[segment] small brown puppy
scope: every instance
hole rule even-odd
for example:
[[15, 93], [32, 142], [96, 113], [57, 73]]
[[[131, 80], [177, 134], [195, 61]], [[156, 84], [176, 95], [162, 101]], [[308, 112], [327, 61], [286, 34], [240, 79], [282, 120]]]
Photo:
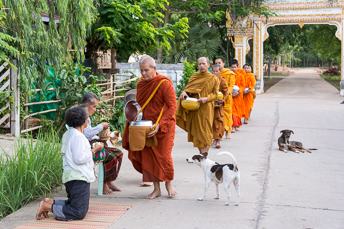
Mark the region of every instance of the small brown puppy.
[[289, 140], [292, 133], [293, 134], [295, 133], [291, 130], [287, 129], [279, 131], [282, 135], [278, 138], [278, 142], [279, 150], [284, 152], [291, 151], [298, 153], [302, 152], [303, 153], [305, 152], [312, 153], [311, 150], [316, 150], [318, 149], [312, 148], [308, 148], [310, 149], [304, 148], [302, 143], [298, 141], [291, 141]]

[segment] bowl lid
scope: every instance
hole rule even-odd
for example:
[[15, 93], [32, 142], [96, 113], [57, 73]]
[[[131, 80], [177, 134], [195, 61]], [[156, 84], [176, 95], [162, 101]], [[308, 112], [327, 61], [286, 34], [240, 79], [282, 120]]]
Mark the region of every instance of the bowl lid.
[[199, 102], [198, 101], [198, 99], [196, 98], [188, 97], [184, 100], [189, 101]]
[[153, 122], [150, 120], [142, 120], [140, 121], [132, 121], [130, 122], [130, 126], [153, 126]]
[[139, 104], [135, 101], [133, 100], [126, 102], [124, 109], [126, 120], [130, 122], [135, 120], [138, 115], [138, 113], [141, 108]]
[[136, 98], [136, 91], [137, 93], [136, 89], [131, 89], [133, 90], [130, 90], [126, 92], [124, 98], [126, 104], [128, 101], [134, 100], [135, 102]]

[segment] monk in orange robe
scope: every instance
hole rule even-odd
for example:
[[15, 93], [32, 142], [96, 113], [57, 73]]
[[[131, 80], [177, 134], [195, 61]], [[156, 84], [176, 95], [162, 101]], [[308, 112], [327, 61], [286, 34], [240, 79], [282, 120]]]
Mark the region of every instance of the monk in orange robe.
[[225, 103], [223, 108], [224, 112], [224, 125], [226, 136], [226, 138], [229, 138], [229, 136], [232, 130], [233, 121], [232, 114], [233, 101], [232, 94], [233, 87], [235, 84], [235, 73], [229, 69], [228, 68], [224, 68], [224, 58], [220, 57], [216, 59], [215, 60], [215, 64], [220, 65], [220, 74], [222, 78], [226, 81], [228, 88], [228, 95], [225, 99]]
[[156, 122], [161, 111], [163, 109], [162, 117], [157, 127], [148, 133], [147, 137], [156, 137], [158, 145], [149, 147], [145, 146], [143, 150], [139, 151], [130, 151], [129, 132], [128, 128], [129, 124], [127, 123], [124, 133], [123, 140], [123, 147], [129, 151], [129, 158], [136, 170], [143, 174], [143, 182], [153, 182], [154, 188], [153, 192], [147, 196], [149, 199], [153, 199], [161, 195], [160, 182], [165, 181], [166, 189], [170, 198], [174, 197], [176, 192], [174, 190], [171, 182], [174, 177], [174, 167], [172, 155], [172, 150], [174, 143], [176, 118], [175, 120], [176, 106], [176, 97], [172, 81], [168, 78], [156, 72], [156, 65], [155, 61], [152, 57], [145, 55], [140, 59], [139, 63], [142, 76], [137, 85], [137, 92], [136, 97], [138, 104], [142, 107], [158, 84], [163, 80], [163, 82], [152, 99], [144, 109], [143, 112], [143, 120], [150, 120], [154, 123]]
[[233, 95], [233, 112], [232, 116], [233, 120], [233, 125], [234, 131], [238, 131], [240, 126], [242, 125], [241, 119], [244, 115], [245, 107], [243, 100], [243, 94], [245, 86], [245, 71], [242, 69], [238, 68], [238, 64], [235, 60], [231, 65], [231, 69], [235, 74], [235, 83], [239, 88], [239, 92], [237, 95]]
[[225, 131], [224, 124], [224, 106], [225, 100], [228, 96], [228, 87], [226, 82], [224, 78], [221, 77], [220, 72], [220, 65], [213, 65], [212, 67], [213, 73], [218, 79], [220, 83], [219, 86], [219, 90], [223, 95], [223, 99], [219, 99], [215, 100], [214, 118], [213, 127], [213, 137], [214, 141], [213, 145], [217, 148], [221, 148], [220, 141], [221, 140], [223, 136]]
[[245, 85], [246, 84], [245, 88], [244, 97], [245, 111], [244, 115], [245, 121], [244, 119], [244, 124], [248, 124], [248, 119], [249, 121], [250, 116], [253, 106], [255, 95], [255, 88], [256, 80], [254, 75], [251, 71], [251, 66], [247, 64], [245, 64], [244, 67], [246, 73], [245, 77], [246, 77]]
[[[206, 155], [208, 152], [212, 142], [213, 137], [212, 128], [214, 117], [214, 100], [216, 100], [219, 86], [219, 81], [215, 76], [208, 71], [209, 65], [209, 61], [207, 57], [202, 57], [197, 60], [198, 66], [198, 72], [191, 76], [188, 83], [181, 94], [179, 98], [177, 112], [177, 125], [188, 133], [188, 141], [193, 143], [194, 147], [198, 148], [200, 153]], [[190, 111], [185, 109], [180, 105], [182, 100], [188, 97], [197, 97], [200, 104], [199, 110]]]

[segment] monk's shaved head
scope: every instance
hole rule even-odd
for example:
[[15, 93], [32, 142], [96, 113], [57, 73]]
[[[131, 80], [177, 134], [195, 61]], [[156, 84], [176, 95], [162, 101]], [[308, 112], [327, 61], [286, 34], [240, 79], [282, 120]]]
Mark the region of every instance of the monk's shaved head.
[[209, 58], [207, 57], [200, 57], [200, 59], [199, 57], [197, 61], [198, 63], [201, 62], [206, 61], [208, 65], [209, 63], [210, 65]]
[[155, 68], [156, 68], [156, 63], [154, 59], [155, 58], [150, 57], [152, 56], [146, 55], [144, 55], [140, 58], [139, 63], [140, 66], [144, 64], [148, 64], [150, 67]]
[[201, 57], [199, 58], [198, 58], [197, 62], [198, 66], [198, 70], [202, 73], [208, 72], [208, 67], [210, 66], [209, 63], [210, 63], [208, 58], [206, 57]]
[[141, 74], [144, 80], [149, 80], [153, 78], [157, 75], [156, 68], [156, 63], [154, 59], [150, 56], [148, 55], [143, 55], [139, 61], [139, 65]]

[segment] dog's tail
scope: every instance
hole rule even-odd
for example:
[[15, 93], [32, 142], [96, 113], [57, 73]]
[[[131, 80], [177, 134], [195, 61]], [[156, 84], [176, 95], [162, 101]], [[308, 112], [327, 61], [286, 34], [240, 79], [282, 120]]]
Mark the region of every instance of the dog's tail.
[[238, 165], [236, 160], [233, 154], [227, 151], [223, 151], [216, 154], [219, 155], [226, 155], [230, 157], [231, 157], [232, 160], [235, 166], [237, 166]]

